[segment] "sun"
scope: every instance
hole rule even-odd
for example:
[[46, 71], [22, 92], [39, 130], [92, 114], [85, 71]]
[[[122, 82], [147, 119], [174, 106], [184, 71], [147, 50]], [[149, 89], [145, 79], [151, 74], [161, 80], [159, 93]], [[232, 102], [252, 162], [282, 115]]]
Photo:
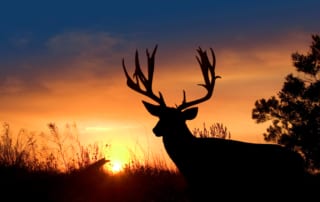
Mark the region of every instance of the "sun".
[[125, 163], [119, 160], [110, 160], [109, 163], [104, 166], [105, 171], [109, 173], [116, 174], [121, 173], [124, 169], [124, 167]]
[[114, 174], [120, 173], [120, 172], [124, 171], [124, 170], [130, 159], [130, 156], [129, 151], [125, 145], [119, 143], [119, 144], [114, 143], [110, 145], [109, 149], [106, 153], [105, 156], [107, 157], [105, 158], [111, 161], [107, 164], [105, 166], [106, 171], [110, 172]]
[[114, 161], [112, 162], [111, 163], [111, 172], [114, 173], [118, 173], [122, 171], [123, 169], [123, 163], [119, 161]]

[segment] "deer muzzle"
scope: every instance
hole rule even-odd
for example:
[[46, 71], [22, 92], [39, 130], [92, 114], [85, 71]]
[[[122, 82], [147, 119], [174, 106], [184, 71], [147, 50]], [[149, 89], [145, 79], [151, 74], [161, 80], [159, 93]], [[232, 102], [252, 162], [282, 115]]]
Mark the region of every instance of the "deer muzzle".
[[153, 128], [153, 132], [157, 137], [161, 137], [163, 134], [162, 135], [162, 130], [160, 126], [159, 127], [159, 123]]

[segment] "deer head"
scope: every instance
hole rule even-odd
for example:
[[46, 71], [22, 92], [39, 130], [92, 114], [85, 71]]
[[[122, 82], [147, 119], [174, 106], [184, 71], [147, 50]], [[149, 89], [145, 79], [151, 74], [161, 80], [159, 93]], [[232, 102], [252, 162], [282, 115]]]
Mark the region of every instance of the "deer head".
[[[151, 56], [147, 48], [146, 52], [148, 64], [148, 71], [147, 76], [142, 72], [139, 61], [138, 50], [135, 54], [135, 70], [132, 78], [130, 77], [127, 71], [124, 60], [121, 62], [127, 79], [127, 85], [135, 91], [148, 97], [159, 104], [155, 105], [144, 101], [142, 102], [150, 114], [159, 117], [159, 121], [153, 130], [156, 136], [180, 135], [179, 134], [185, 135], [188, 130], [185, 121], [194, 119], [197, 115], [198, 109], [197, 107], [190, 107], [210, 99], [213, 93], [215, 82], [216, 79], [221, 77], [215, 75], [215, 65], [216, 61], [214, 51], [210, 48], [213, 60], [212, 65], [210, 62], [206, 52], [199, 47], [197, 51], [199, 55], [196, 58], [200, 66], [204, 80], [204, 84], [198, 84], [206, 89], [207, 94], [200, 98], [192, 101], [186, 101], [186, 92], [183, 90], [183, 99], [181, 104], [175, 107], [169, 107], [168, 108], [160, 91], [158, 96], [153, 91], [152, 86], [156, 51], [158, 50], [156, 45]], [[188, 132], [189, 136], [192, 133]]]

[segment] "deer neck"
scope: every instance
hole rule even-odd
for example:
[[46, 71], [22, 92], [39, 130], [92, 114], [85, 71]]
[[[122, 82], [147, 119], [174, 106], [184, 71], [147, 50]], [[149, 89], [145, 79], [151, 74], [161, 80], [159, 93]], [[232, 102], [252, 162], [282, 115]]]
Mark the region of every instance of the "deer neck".
[[185, 151], [190, 149], [190, 146], [195, 138], [192, 134], [191, 132], [185, 124], [184, 126], [171, 131], [167, 134], [163, 136], [163, 142], [166, 150], [171, 158], [172, 158], [172, 155], [175, 155], [181, 153], [179, 152], [184, 153]]

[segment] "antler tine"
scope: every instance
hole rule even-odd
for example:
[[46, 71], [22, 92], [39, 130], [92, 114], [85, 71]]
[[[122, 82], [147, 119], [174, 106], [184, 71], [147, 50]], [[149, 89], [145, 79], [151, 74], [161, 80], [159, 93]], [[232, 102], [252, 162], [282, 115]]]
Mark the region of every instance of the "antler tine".
[[[155, 101], [161, 105], [165, 105], [165, 103], [162, 95], [160, 91], [158, 96], [155, 95], [152, 89], [153, 76], [154, 70], [154, 66], [155, 54], [157, 49], [157, 45], [156, 45], [151, 55], [151, 57], [147, 48], [146, 53], [148, 60], [148, 78], [146, 78], [146, 77], [141, 69], [139, 58], [138, 51], [136, 51], [135, 56], [135, 70], [133, 76], [133, 78], [130, 77], [126, 69], [124, 58], [122, 61], [122, 65], [127, 79], [127, 83], [128, 87], [129, 87], [135, 91], [144, 95], [150, 98]], [[143, 87], [142, 89], [140, 86], [140, 82], [142, 83]]]
[[202, 86], [207, 90], [207, 94], [201, 98], [188, 102], [186, 100], [186, 94], [184, 90], [183, 91], [183, 99], [182, 104], [177, 107], [177, 109], [181, 110], [200, 103], [210, 99], [213, 93], [216, 78], [221, 78], [221, 77], [215, 75], [215, 70], [216, 60], [214, 52], [212, 48], [210, 48], [211, 53], [213, 62], [211, 64], [208, 58], [207, 53], [208, 52], [204, 51], [199, 47], [197, 50], [199, 56], [195, 56], [200, 66], [203, 78], [204, 78], [204, 84], [197, 84], [201, 86]]
[[154, 67], [155, 55], [158, 46], [156, 45], [152, 53], [151, 58], [148, 50], [147, 48], [146, 52], [148, 60], [148, 79], [151, 84], [152, 84], [153, 80]]

